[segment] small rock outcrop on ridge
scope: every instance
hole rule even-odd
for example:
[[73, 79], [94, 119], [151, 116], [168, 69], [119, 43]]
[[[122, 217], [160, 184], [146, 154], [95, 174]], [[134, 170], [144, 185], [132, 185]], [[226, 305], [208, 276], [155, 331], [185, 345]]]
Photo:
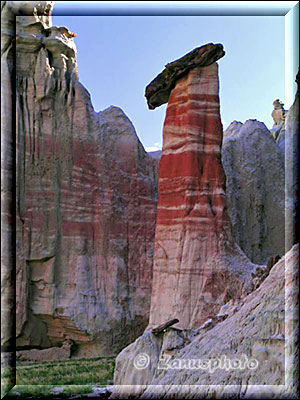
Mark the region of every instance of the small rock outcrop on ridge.
[[[273, 103], [274, 109], [271, 115], [274, 121], [274, 124], [272, 128], [273, 131], [272, 132], [275, 139], [276, 140], [278, 136], [280, 130], [284, 124], [286, 111], [283, 106], [285, 105], [278, 99], [276, 99]], [[276, 129], [279, 128], [279, 130]]]
[[278, 99], [276, 99], [273, 103], [274, 109], [271, 114], [271, 115], [273, 119], [274, 123], [270, 131], [276, 141], [278, 146], [281, 151], [283, 156], [285, 155], [285, 120], [287, 112], [284, 108], [284, 104]]
[[[12, 235], [14, 227], [9, 212], [13, 210], [9, 190], [13, 192], [11, 180], [14, 145], [11, 117], [16, 103], [16, 265], [16, 295], [17, 323], [16, 330], [8, 326], [2, 338], [2, 345], [7, 345], [15, 331], [17, 350], [36, 348], [43, 349], [58, 346], [66, 339], [72, 339], [76, 344], [76, 356], [83, 357], [116, 353], [142, 333], [148, 322], [150, 302], [154, 236], [157, 196], [154, 165], [138, 139], [134, 127], [121, 109], [112, 106], [101, 112], [94, 111], [87, 91], [78, 80], [74, 34], [66, 28], [51, 26], [51, 2], [3, 2], [2, 81], [5, 114], [1, 120], [5, 141], [2, 149], [4, 181], [2, 186], [5, 206], [2, 210], [5, 235]], [[13, 264], [8, 246], [4, 252], [2, 294], [6, 296], [14, 285], [11, 279]], [[3, 321], [12, 321], [13, 303], [8, 295], [3, 314]], [[12, 26], [16, 18], [16, 36]], [[14, 48], [16, 52], [16, 64], [14, 69]], [[1, 237], [9, 242], [9, 237]]]
[[[242, 297], [252, 290], [251, 273], [256, 270], [256, 265], [252, 264], [234, 242], [225, 198], [225, 176], [221, 161], [222, 127], [219, 110], [219, 97], [218, 66], [212, 58], [210, 65], [192, 68], [187, 75], [178, 79], [170, 95], [164, 125], [162, 154], [159, 167], [158, 189], [159, 195], [155, 239], [155, 247], [150, 317], [149, 323], [151, 327], [162, 324], [171, 319], [178, 318], [177, 328], [186, 329], [198, 327], [207, 319], [208, 315], [217, 313], [221, 306], [232, 298]], [[217, 45], [218, 52], [222, 54], [221, 45]]]

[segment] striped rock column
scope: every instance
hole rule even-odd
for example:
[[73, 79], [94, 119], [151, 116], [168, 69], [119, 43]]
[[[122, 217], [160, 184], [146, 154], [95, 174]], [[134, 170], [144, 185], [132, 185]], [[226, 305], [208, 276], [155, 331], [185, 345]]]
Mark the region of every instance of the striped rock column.
[[225, 199], [225, 176], [221, 160], [222, 128], [220, 116], [218, 67], [215, 62], [208, 66], [195, 68], [177, 82], [170, 95], [164, 124], [162, 157], [160, 162], [158, 190], [159, 194], [157, 220], [155, 238], [155, 248], [151, 308], [149, 326], [161, 324], [173, 318], [179, 318], [179, 323], [175, 326], [182, 329], [197, 328], [212, 314], [216, 313], [225, 302], [232, 298], [240, 298], [245, 290], [245, 282], [250, 281], [249, 273], [253, 266], [238, 249], [232, 239], [231, 226]]

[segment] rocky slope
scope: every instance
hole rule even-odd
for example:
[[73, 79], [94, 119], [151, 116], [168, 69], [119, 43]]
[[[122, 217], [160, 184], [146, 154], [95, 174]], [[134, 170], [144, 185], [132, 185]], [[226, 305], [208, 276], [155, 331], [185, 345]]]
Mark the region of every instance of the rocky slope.
[[[3, 2], [3, 17], [5, 28], [2, 59], [5, 66], [5, 95], [9, 102], [9, 90], [15, 100], [17, 114], [16, 149], [16, 192], [17, 314], [17, 349], [43, 348], [60, 345], [65, 339], [72, 339], [78, 348], [75, 353], [78, 357], [105, 354], [114, 354], [142, 333], [148, 321], [150, 301], [153, 255], [153, 247], [157, 197], [154, 166], [139, 140], [132, 124], [121, 109], [113, 106], [97, 114], [93, 109], [89, 94], [78, 80], [74, 34], [64, 27], [53, 27], [49, 16], [52, 2], [31, 2], [24, 7], [16, 2]], [[14, 45], [16, 49], [16, 95], [10, 81], [14, 76], [9, 64]], [[7, 115], [5, 123], [9, 123], [13, 110], [12, 104], [6, 104]], [[7, 128], [5, 137], [7, 141], [6, 150], [10, 148], [12, 131]], [[21, 14], [16, 20], [16, 38], [11, 25], [14, 17]], [[7, 161], [6, 177], [11, 173], [11, 164]], [[9, 278], [2, 288], [4, 294], [10, 284]], [[1, 343], [8, 343], [7, 335]]]
[[297, 398], [297, 380], [295, 376], [298, 359], [297, 351], [298, 323], [298, 279], [299, 245], [297, 244], [272, 268], [269, 275], [258, 288], [233, 307], [229, 304], [223, 308], [220, 319], [197, 330], [183, 331], [170, 328], [156, 336], [149, 330], [119, 354], [116, 364], [115, 375], [115, 390], [111, 398], [125, 398], [138, 396], [142, 399], [175, 399], [187, 398], [191, 399], [220, 398]]

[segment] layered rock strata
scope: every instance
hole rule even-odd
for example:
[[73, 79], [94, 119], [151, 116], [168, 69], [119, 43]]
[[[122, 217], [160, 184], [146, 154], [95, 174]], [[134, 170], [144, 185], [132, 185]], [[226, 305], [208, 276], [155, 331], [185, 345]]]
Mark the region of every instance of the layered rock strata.
[[[173, 326], [161, 325], [156, 330], [151, 329], [151, 321], [159, 321], [159, 313], [165, 317], [165, 322], [171, 319], [171, 315], [179, 320], [189, 314], [177, 300], [184, 291], [187, 295], [184, 300], [189, 306], [192, 302], [188, 297], [196, 293], [192, 292], [194, 281], [188, 282], [188, 272], [186, 269], [185, 282], [179, 274], [184, 269], [174, 262], [168, 264], [170, 257], [181, 244], [180, 240], [174, 241], [172, 222], [169, 226], [169, 242], [167, 230], [159, 226], [159, 221], [169, 221], [165, 215], [162, 219], [159, 208], [155, 244], [155, 258], [150, 324], [142, 336], [121, 352], [117, 358], [114, 378], [115, 386], [111, 399], [139, 398], [148, 399], [204, 398], [297, 398], [299, 382], [297, 372], [298, 354], [296, 350], [298, 339], [298, 278], [299, 244], [294, 245], [286, 255], [276, 263], [278, 256], [269, 258], [267, 265], [262, 268], [257, 266], [252, 277], [255, 289], [252, 293], [240, 298], [234, 294], [227, 304], [222, 305], [217, 314], [212, 304], [208, 305], [212, 312], [200, 327], [192, 329], [183, 328], [177, 324]], [[246, 257], [235, 264], [236, 254], [240, 252], [234, 246], [230, 236], [230, 225], [223, 224], [227, 233], [225, 251], [223, 249], [225, 234], [221, 235], [220, 258], [231, 259], [228, 270], [237, 265], [240, 271], [250, 271], [249, 262]], [[164, 155], [173, 154], [181, 146], [176, 147], [181, 137], [169, 134], [169, 154], [164, 146], [159, 173], [160, 180]], [[296, 183], [297, 174], [291, 159], [297, 165], [296, 152], [290, 140], [292, 152], [288, 155], [291, 170], [288, 178]], [[297, 122], [298, 113], [294, 108], [290, 124], [293, 129], [291, 138], [295, 138], [299, 132]], [[183, 171], [186, 166], [182, 163], [177, 170], [177, 165], [170, 163], [170, 171]], [[237, 123], [229, 129], [231, 135], [240, 129], [242, 124]], [[170, 104], [177, 85], [190, 77], [191, 71], [187, 77], [179, 80], [169, 99]], [[159, 179], [159, 206], [164, 193]], [[178, 101], [175, 105], [176, 118], [181, 115]], [[171, 286], [165, 277], [168, 271], [174, 272], [170, 276]], [[295, 241], [295, 236], [291, 230], [290, 239]], [[164, 140], [168, 136], [165, 123]], [[153, 333], [161, 330], [162, 326], [167, 328], [158, 334]], [[161, 256], [160, 247], [168, 257]], [[237, 284], [230, 281], [229, 289]], [[222, 287], [222, 282], [217, 281], [217, 287]], [[178, 287], [182, 290], [176, 298]], [[185, 132], [193, 132], [190, 126]], [[185, 288], [182, 282], [190, 283]], [[217, 277], [220, 269], [215, 268]], [[287, 185], [287, 193], [292, 189]], [[274, 144], [274, 140], [268, 132], [270, 138]], [[172, 179], [166, 179], [167, 185]], [[165, 287], [168, 296], [164, 296]], [[170, 313], [164, 314], [166, 308]], [[176, 264], [177, 269], [171, 269]], [[171, 145], [170, 138], [174, 139]], [[291, 210], [295, 209], [292, 203]]]
[[182, 78], [177, 80], [176, 85], [170, 94], [164, 126], [162, 155], [160, 161], [158, 187], [159, 195], [155, 239], [155, 249], [150, 317], [150, 326], [159, 325], [173, 318], [178, 318], [179, 322], [176, 327], [187, 329], [198, 327], [207, 319], [208, 315], [216, 313], [222, 305], [232, 298], [240, 298], [252, 289], [251, 274], [256, 268], [240, 250], [233, 240], [230, 220], [227, 210], [225, 194], [225, 176], [221, 161], [222, 127], [219, 111], [219, 97], [218, 66], [214, 61], [211, 65], [193, 68]]
[[[74, 34], [64, 27], [52, 27], [50, 18], [38, 17], [50, 2], [38, 2], [38, 9], [33, 1], [20, 11], [15, 9], [15, 2], [5, 2], [3, 13], [8, 32], [3, 49], [3, 62], [9, 64], [15, 42], [16, 52], [16, 91], [11, 89], [12, 71], [8, 69], [5, 82], [15, 102], [17, 114], [16, 147], [16, 192], [17, 318], [17, 349], [46, 348], [59, 345], [66, 339], [72, 339], [76, 344], [76, 357], [106, 354], [114, 354], [142, 333], [148, 321], [150, 301], [153, 255], [153, 247], [157, 197], [154, 165], [142, 146], [130, 121], [118, 107], [111, 107], [97, 114], [93, 109], [89, 94], [78, 80]], [[12, 150], [10, 123], [13, 107], [9, 103], [5, 109], [8, 126], [5, 133], [6, 150]], [[8, 159], [4, 173], [7, 180], [12, 174], [12, 166]], [[10, 29], [17, 11], [23, 15], [16, 18], [16, 37]], [[8, 278], [3, 284], [2, 292], [5, 293], [11, 282]], [[4, 335], [2, 344], [7, 343], [8, 337]], [[3, 195], [8, 202], [9, 195], [6, 191]], [[11, 222], [7, 221], [8, 230]]]

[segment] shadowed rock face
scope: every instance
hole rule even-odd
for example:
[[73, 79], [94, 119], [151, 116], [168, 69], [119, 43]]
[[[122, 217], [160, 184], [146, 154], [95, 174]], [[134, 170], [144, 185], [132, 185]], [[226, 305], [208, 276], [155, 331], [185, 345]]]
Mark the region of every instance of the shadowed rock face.
[[177, 80], [181, 78], [189, 72], [192, 68], [207, 66], [215, 62], [225, 55], [222, 44], [216, 44], [210, 43], [195, 49], [179, 59], [167, 64], [165, 69], [146, 87], [145, 96], [146, 96], [149, 109], [154, 109], [159, 106], [168, 102], [171, 91], [175, 86]]
[[[8, 23], [3, 49], [5, 104], [4, 139], [5, 143], [4, 198], [7, 204], [11, 200], [7, 188], [11, 190], [12, 162], [10, 157], [15, 149], [11, 141], [13, 133], [11, 129], [12, 97], [16, 106], [16, 199], [16, 253], [17, 257], [16, 280], [17, 336], [17, 349], [42, 348], [60, 345], [68, 337], [77, 344], [76, 356], [86, 356], [115, 353], [140, 334], [148, 323], [150, 303], [154, 234], [157, 198], [154, 167], [152, 161], [143, 148], [130, 121], [119, 107], [111, 107], [97, 114], [93, 109], [88, 91], [78, 81], [76, 62], [76, 49], [73, 39], [74, 35], [65, 28], [51, 26], [50, 20], [45, 21], [31, 16], [16, 17], [17, 35], [14, 42], [14, 31], [10, 32]], [[5, 266], [2, 294], [7, 294], [13, 285], [10, 279], [13, 263], [9, 261]], [[16, 48], [16, 91], [11, 85], [14, 76], [11, 61], [14, 43]], [[6, 18], [14, 18], [13, 2], [7, 2], [2, 10]], [[12, 219], [6, 214], [7, 208], [3, 212], [6, 232], [11, 229]], [[4, 317], [9, 321], [13, 306], [7, 300]], [[8, 343], [8, 326], [2, 338], [2, 344]], [[10, 258], [6, 249], [5, 257]]]

